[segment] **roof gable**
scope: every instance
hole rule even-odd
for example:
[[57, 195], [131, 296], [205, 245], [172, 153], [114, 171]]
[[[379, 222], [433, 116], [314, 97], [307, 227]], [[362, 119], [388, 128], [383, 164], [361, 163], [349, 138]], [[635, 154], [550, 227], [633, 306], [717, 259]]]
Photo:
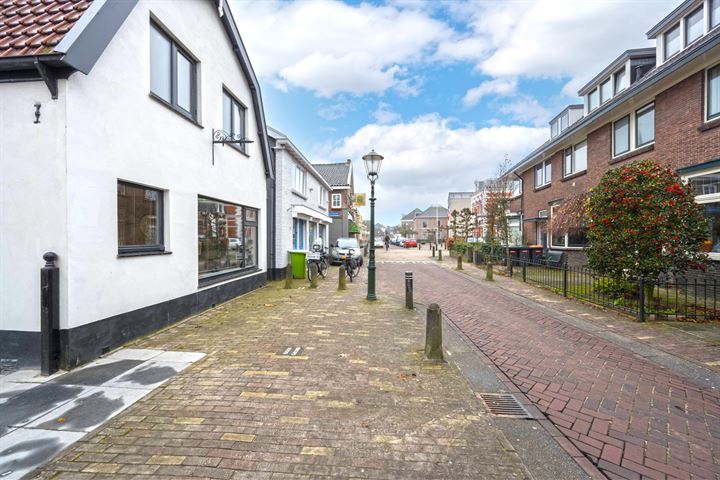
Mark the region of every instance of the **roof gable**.
[[313, 165], [320, 175], [333, 187], [346, 186], [350, 186], [351, 182], [350, 178], [351, 176], [350, 162], [344, 162], [342, 163], [320, 164], [313, 164]]
[[431, 206], [421, 213], [417, 215], [417, 217], [428, 218], [434, 218], [447, 217], [448, 213], [448, 209], [442, 206], [438, 205], [436, 206]]

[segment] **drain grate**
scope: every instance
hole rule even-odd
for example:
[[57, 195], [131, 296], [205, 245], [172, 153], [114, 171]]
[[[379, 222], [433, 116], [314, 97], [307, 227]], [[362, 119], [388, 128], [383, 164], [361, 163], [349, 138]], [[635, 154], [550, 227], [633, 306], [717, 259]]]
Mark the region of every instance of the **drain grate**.
[[279, 354], [285, 356], [297, 356], [301, 354], [304, 350], [304, 348], [299, 346], [288, 346], [290, 347], [285, 347], [281, 350]]
[[477, 395], [484, 403], [491, 414], [502, 417], [531, 419], [533, 418], [530, 414], [517, 400], [512, 394], [484, 393], [477, 393]]

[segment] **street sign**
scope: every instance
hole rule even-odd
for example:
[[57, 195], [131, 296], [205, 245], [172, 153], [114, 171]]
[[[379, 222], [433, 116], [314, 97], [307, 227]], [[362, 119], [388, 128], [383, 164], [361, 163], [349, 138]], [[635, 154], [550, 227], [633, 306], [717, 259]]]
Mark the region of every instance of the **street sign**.
[[354, 197], [354, 205], [357, 206], [366, 206], [366, 194], [362, 193], [356, 193]]

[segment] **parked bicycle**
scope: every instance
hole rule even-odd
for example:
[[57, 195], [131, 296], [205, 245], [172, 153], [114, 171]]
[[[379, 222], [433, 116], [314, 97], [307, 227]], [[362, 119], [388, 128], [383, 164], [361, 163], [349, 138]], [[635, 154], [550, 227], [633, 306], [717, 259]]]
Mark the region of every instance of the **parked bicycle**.
[[311, 277], [311, 265], [314, 264], [317, 266], [317, 271], [319, 276], [324, 279], [329, 265], [329, 256], [327, 252], [327, 249], [318, 244], [312, 246], [312, 250], [306, 254], [306, 274], [309, 281]]
[[350, 248], [347, 251], [347, 253], [340, 256], [341, 264], [345, 266], [346, 273], [350, 280], [351, 283], [355, 277], [359, 274], [360, 265], [358, 265], [358, 262], [355, 257], [355, 253], [354, 249]]

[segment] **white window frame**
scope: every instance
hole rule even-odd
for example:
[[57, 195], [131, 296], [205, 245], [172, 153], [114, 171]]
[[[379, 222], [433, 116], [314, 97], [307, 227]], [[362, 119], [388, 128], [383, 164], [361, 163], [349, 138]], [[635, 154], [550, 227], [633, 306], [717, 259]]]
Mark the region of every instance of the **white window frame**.
[[319, 205], [322, 207], [326, 207], [328, 202], [328, 191], [323, 186], [319, 186]]
[[[666, 62], [676, 55], [680, 53], [683, 49], [684, 39], [684, 31], [683, 33], [684, 18], [683, 21], [679, 21], [670, 28], [665, 31], [662, 35], [663, 62]], [[678, 29], [678, 35], [680, 46], [677, 51], [668, 56], [667, 50], [667, 35], [676, 28]]]
[[[552, 176], [552, 168], [551, 159], [547, 159], [534, 167], [534, 176], [535, 174], [534, 184], [536, 189], [541, 188], [547, 185], [551, 184]], [[542, 178], [541, 182], [538, 182], [538, 172], [542, 172]], [[550, 168], [550, 174], [548, 179], [547, 177], [547, 171], [548, 165]]]
[[[720, 24], [720, 0], [708, 0], [708, 9], [706, 17], [707, 27], [708, 25], [708, 31], [717, 28]], [[713, 4], [714, 3], [719, 7], [718, 14], [717, 22], [714, 26], [712, 23], [712, 15], [711, 17]]]
[[[599, 87], [595, 87], [592, 91], [587, 94], [587, 106], [588, 112], [592, 112], [600, 106], [600, 98]], [[591, 101], [591, 96], [594, 94], [598, 95], [597, 96], [597, 101], [594, 107], [592, 106]]]
[[[720, 202], [720, 192], [717, 193], [701, 195], [695, 194], [695, 203], [701, 205]], [[710, 168], [710, 169], [693, 172], [688, 175], [683, 175], [682, 179], [685, 184], [689, 183], [691, 178], [716, 173], [720, 173], [720, 169], [714, 168]], [[708, 257], [713, 260], [720, 260], [720, 252], [707, 252]]]
[[[587, 140], [584, 140], [574, 145], [563, 150], [563, 178], [566, 178], [582, 172], [587, 171]], [[586, 164], [584, 169], [578, 171], [576, 164], [576, 151], [577, 147], [583, 143], [585, 144], [586, 154]], [[570, 157], [571, 171], [568, 173], [566, 173], [567, 169], [567, 165], [566, 163], [568, 158], [567, 154], [568, 150], [570, 153]]]
[[332, 196], [332, 200], [331, 207], [337, 209], [342, 207], [342, 199], [341, 194], [337, 193], [333, 193]]
[[[614, 77], [612, 76], [607, 79], [598, 86], [599, 98], [600, 106], [613, 98], [614, 82]], [[609, 94], [608, 98], [603, 97], [603, 85], [609, 85]]]
[[[684, 16], [682, 21], [683, 25], [682, 39], [682, 43], [686, 48], [699, 40], [705, 35], [706, 31], [706, 24], [707, 24], [705, 12], [704, 0], [697, 8], [691, 11], [685, 16]], [[701, 22], [702, 30], [701, 34], [696, 38], [694, 40], [688, 41], [688, 21], [690, 16], [698, 12], [700, 12], [702, 16]]]
[[720, 71], [720, 62], [718, 64], [708, 68], [705, 71], [704, 86], [705, 84], [704, 93], [704, 121], [705, 123], [713, 121], [720, 119], [720, 110], [712, 117], [709, 116], [709, 86], [710, 88], [709, 79], [709, 75], [710, 71], [716, 68]]
[[306, 195], [307, 187], [307, 172], [297, 164], [293, 164], [294, 167], [293, 172], [293, 181], [292, 188], [294, 192], [304, 196]]
[[[654, 100], [632, 112], [625, 115], [612, 122], [612, 127], [611, 158], [615, 159], [631, 153], [641, 148], [645, 148], [654, 145], [655, 141], [656, 127], [656, 122], [652, 125], [654, 126], [653, 141], [637, 146], [637, 115], [651, 108], [655, 108], [655, 102]], [[616, 154], [615, 151], [615, 124], [628, 117], [629, 124], [628, 126], [629, 140], [628, 145], [629, 149], [624, 152]]]
[[[616, 95], [626, 89], [628, 85], [627, 84], [628, 75], [625, 66], [615, 72], [612, 77], [613, 87], [613, 94]], [[618, 89], [618, 85], [617, 78], [621, 73], [623, 76], [624, 87], [623, 85], [622, 88]]]

